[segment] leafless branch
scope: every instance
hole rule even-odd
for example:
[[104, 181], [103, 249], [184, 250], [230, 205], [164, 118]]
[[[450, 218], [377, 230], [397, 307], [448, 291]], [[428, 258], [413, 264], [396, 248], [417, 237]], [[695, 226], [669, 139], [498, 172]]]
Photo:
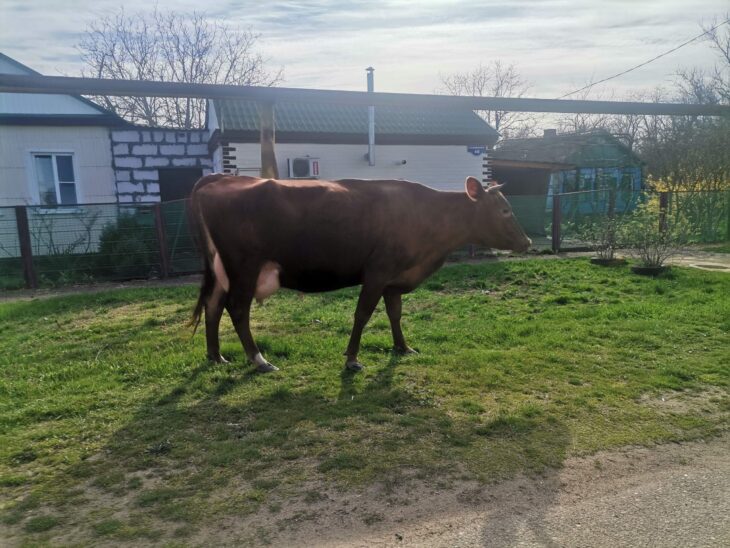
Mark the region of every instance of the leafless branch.
[[[496, 60], [486, 65], [480, 64], [473, 71], [440, 76], [445, 93], [456, 95], [485, 96], [496, 97], [523, 97], [531, 87], [522, 77], [514, 64], [505, 64], [500, 60]], [[534, 115], [528, 113], [484, 110], [476, 112], [505, 138], [527, 136], [533, 131], [536, 125], [536, 120]]]
[[[153, 12], [128, 14], [122, 9], [112, 15], [100, 18], [88, 27], [78, 47], [87, 68], [81, 72], [85, 76], [118, 79], [153, 80], [176, 82], [273, 86], [282, 81], [282, 69], [271, 73], [266, 67], [266, 59], [255, 49], [259, 36], [248, 29], [240, 30], [209, 19], [201, 12], [183, 13], [172, 11], [161, 11], [155, 8]], [[205, 120], [205, 101], [200, 99], [156, 97], [94, 97], [103, 105], [128, 120], [145, 125], [187, 128], [203, 127]]]

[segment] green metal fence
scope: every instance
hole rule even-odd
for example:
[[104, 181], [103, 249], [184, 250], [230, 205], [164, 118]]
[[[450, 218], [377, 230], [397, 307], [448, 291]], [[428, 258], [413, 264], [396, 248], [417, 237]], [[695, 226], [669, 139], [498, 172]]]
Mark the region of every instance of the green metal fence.
[[24, 285], [23, 267], [20, 258], [20, 244], [18, 236], [18, 232], [16, 216], [16, 210], [13, 208], [0, 208], [0, 290], [16, 288]]
[[158, 278], [200, 271], [200, 261], [189, 229], [185, 200], [160, 204], [86, 204], [74, 206], [20, 206], [0, 209], [0, 289], [45, 286], [96, 281]]
[[[96, 281], [161, 278], [201, 271], [201, 261], [188, 223], [187, 200], [157, 204], [87, 204], [75, 206], [21, 206], [0, 208], [0, 290]], [[582, 227], [598, 219], [630, 215], [643, 204], [659, 208], [667, 222], [683, 221], [692, 228], [692, 242], [701, 243], [730, 241], [730, 192], [693, 192], [660, 193], [645, 191], [619, 191], [600, 190], [554, 195], [508, 196], [515, 215], [537, 250], [561, 251], [587, 249], [589, 244], [581, 238]], [[471, 248], [454, 254], [454, 259], [485, 255], [488, 251]]]
[[642, 205], [662, 211], [662, 217], [672, 224], [684, 223], [688, 229], [688, 243], [716, 243], [730, 240], [730, 191], [675, 192], [633, 191], [617, 191], [606, 189], [602, 190], [568, 193], [556, 196], [548, 207], [552, 210], [559, 204], [557, 213], [552, 216], [559, 219], [560, 228], [553, 236], [553, 248], [565, 251], [583, 249], [588, 245], [580, 238], [584, 227], [597, 219], [612, 216], [620, 222], [622, 218], [633, 213]]

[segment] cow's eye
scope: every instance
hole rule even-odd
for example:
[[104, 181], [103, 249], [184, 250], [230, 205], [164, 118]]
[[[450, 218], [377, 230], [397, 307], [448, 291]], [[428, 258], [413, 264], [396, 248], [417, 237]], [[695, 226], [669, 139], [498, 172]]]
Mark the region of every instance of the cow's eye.
[[508, 215], [510, 214], [510, 210], [508, 209], [503, 209], [502, 212], [504, 215]]

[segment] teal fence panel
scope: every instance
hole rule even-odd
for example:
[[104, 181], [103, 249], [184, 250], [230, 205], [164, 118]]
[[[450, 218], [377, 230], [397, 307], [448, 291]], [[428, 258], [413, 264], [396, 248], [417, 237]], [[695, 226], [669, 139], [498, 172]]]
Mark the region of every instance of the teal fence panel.
[[522, 228], [528, 236], [532, 239], [534, 248], [541, 249], [549, 249], [552, 245], [551, 235], [552, 229], [552, 216], [551, 209], [548, 209], [545, 195], [511, 195], [506, 197], [512, 208], [513, 213]]

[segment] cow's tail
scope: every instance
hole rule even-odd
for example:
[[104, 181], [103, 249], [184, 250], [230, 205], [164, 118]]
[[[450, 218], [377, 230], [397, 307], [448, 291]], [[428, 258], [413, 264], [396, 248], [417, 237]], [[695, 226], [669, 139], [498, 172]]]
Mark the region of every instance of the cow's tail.
[[197, 192], [204, 186], [219, 179], [221, 175], [205, 176], [197, 182], [192, 191], [188, 211], [188, 221], [194, 240], [203, 260], [203, 277], [198, 298], [189, 325], [193, 327], [193, 336], [199, 325], [201, 317], [204, 311], [206, 302], [215, 287], [216, 283], [213, 261], [217, 252], [206, 226]]

